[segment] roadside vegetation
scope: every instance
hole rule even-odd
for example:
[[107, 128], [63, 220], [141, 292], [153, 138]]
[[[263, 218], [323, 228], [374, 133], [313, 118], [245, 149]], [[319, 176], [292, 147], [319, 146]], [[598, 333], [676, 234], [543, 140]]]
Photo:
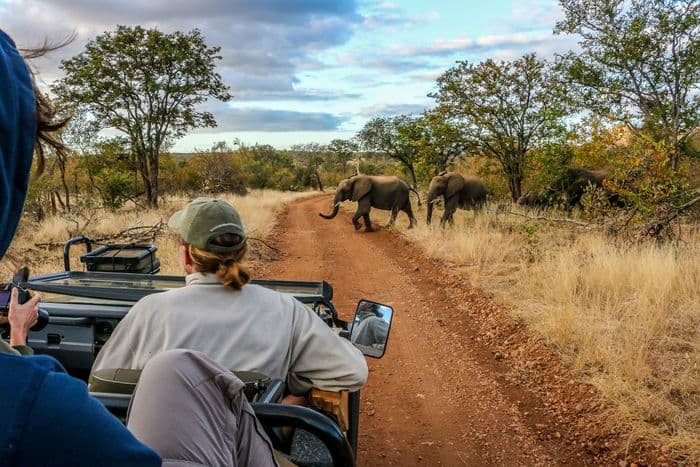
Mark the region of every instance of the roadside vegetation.
[[[645, 443], [692, 460], [700, 458], [700, 299], [700, 226], [686, 226], [680, 243], [655, 244], [647, 242], [631, 245], [607, 234], [604, 226], [583, 227], [574, 224], [533, 220], [528, 218], [540, 217], [559, 218], [567, 214], [554, 211], [542, 212], [520, 207], [490, 203], [482, 214], [457, 211], [454, 227], [446, 229], [420, 222], [415, 229], [405, 230], [406, 219], [399, 217], [397, 231], [432, 257], [448, 265], [471, 285], [487, 292], [560, 352], [576, 373], [599, 389], [600, 393], [617, 407], [608, 420], [612, 427], [629, 434], [629, 448]], [[388, 223], [388, 214], [376, 212], [375, 222]], [[425, 211], [422, 207], [416, 215], [425, 220]]]
[[[160, 202], [158, 208], [145, 210], [131, 205], [124, 206], [119, 210], [92, 209], [51, 215], [38, 222], [29, 216], [24, 217], [9, 251], [0, 263], [0, 275], [9, 278], [19, 265], [28, 265], [32, 275], [63, 271], [62, 245], [68, 239], [78, 235], [84, 235], [101, 243], [153, 242], [157, 244], [162, 274], [182, 275], [177, 254], [178, 245], [176, 236], [169, 231], [166, 225], [169, 218], [174, 212], [184, 207], [192, 198], [184, 196], [169, 196]], [[289, 202], [317, 194], [313, 191], [301, 192], [284, 192], [272, 190], [255, 190], [245, 196], [222, 194], [215, 195], [232, 203], [240, 213], [246, 224], [247, 232], [251, 238], [249, 256], [269, 254], [266, 245], [258, 240], [263, 240], [275, 224], [277, 215]], [[84, 252], [84, 247], [78, 244], [72, 251], [73, 262], [71, 267], [77, 270], [84, 269], [78, 258]]]

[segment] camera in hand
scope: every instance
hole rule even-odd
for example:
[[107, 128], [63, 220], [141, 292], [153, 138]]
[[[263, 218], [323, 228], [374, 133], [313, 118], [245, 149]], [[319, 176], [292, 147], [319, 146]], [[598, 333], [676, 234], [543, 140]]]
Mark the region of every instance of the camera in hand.
[[[14, 275], [11, 283], [2, 284], [2, 290], [0, 290], [0, 316], [7, 316], [9, 309], [11, 299], [12, 289], [17, 287], [18, 293], [18, 304], [25, 304], [31, 297], [29, 290], [23, 287], [22, 284], [26, 283], [29, 277], [29, 271], [27, 267], [22, 267]], [[39, 309], [37, 323], [29, 330], [34, 331], [41, 331], [48, 323], [49, 319], [49, 315], [45, 310]]]

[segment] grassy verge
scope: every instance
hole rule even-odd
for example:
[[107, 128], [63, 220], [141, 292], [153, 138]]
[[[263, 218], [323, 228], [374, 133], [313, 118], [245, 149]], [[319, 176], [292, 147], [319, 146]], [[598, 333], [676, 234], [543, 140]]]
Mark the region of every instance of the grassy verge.
[[[581, 377], [595, 385], [617, 408], [609, 421], [632, 433], [630, 443], [651, 443], [696, 460], [700, 458], [700, 235], [691, 233], [682, 245], [621, 245], [599, 232], [582, 230], [573, 225], [545, 224], [498, 211], [495, 205], [481, 215], [460, 211], [455, 216], [455, 227], [443, 230], [438, 225], [426, 226], [424, 210], [416, 212], [420, 222], [417, 228], [406, 231], [407, 221], [403, 213], [398, 217], [397, 230], [431, 256], [447, 262], [458, 270], [472, 285], [487, 291], [560, 351], [564, 358]], [[388, 221], [388, 214], [374, 210], [372, 218], [381, 223]], [[527, 211], [512, 208], [523, 215]]]
[[[169, 197], [155, 210], [139, 210], [126, 208], [117, 212], [99, 211], [80, 212], [49, 217], [41, 222], [34, 222], [24, 217], [7, 256], [0, 263], [0, 278], [10, 278], [17, 265], [29, 265], [33, 275], [63, 271], [62, 247], [58, 246], [73, 236], [83, 234], [90, 238], [108, 237], [133, 227], [157, 225], [160, 221], [166, 223], [172, 213], [182, 208], [190, 199], [183, 197]], [[250, 237], [264, 238], [274, 225], [277, 214], [288, 203], [297, 199], [313, 195], [313, 192], [296, 193], [267, 190], [255, 190], [246, 196], [224, 195], [217, 196], [226, 199], [237, 208], [245, 222]], [[177, 238], [165, 227], [157, 237], [158, 255], [161, 262], [161, 273], [166, 274], [182, 274], [177, 257]], [[78, 258], [82, 252], [82, 246], [77, 246], [73, 254], [73, 269], [83, 269]], [[54, 244], [54, 246], [40, 246], [43, 244]]]

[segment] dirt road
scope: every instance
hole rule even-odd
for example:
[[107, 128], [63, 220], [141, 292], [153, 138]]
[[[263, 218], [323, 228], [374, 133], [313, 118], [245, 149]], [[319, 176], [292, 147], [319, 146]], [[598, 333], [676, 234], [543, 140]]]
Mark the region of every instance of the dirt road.
[[[280, 259], [260, 265], [263, 277], [294, 280], [327, 280], [335, 287], [334, 303], [347, 320], [353, 312], [358, 299], [367, 298], [394, 306], [395, 312], [387, 353], [382, 360], [369, 359], [370, 373], [369, 382], [362, 392], [359, 450], [359, 464], [365, 466], [394, 465], [580, 465], [601, 462], [601, 449], [582, 438], [580, 414], [570, 408], [589, 393], [589, 388], [569, 379], [563, 371], [540, 369], [552, 359], [530, 343], [520, 327], [506, 318], [489, 299], [452, 276], [447, 267], [428, 260], [398, 236], [383, 228], [374, 233], [354, 232], [347, 213], [341, 212], [335, 220], [322, 220], [317, 212], [330, 210], [330, 197], [320, 197], [293, 203], [283, 215], [269, 240], [284, 253]], [[406, 219], [399, 217], [398, 226], [405, 229]], [[514, 373], [514, 368], [525, 368], [524, 372]]]

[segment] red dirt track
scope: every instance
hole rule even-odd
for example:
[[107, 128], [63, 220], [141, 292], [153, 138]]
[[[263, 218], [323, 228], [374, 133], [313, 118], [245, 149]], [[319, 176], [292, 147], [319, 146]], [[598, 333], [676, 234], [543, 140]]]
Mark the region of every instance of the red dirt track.
[[[359, 447], [359, 466], [395, 465], [399, 466], [557, 465], [618, 464], [611, 451], [617, 441], [611, 436], [594, 435], [595, 417], [603, 408], [591, 387], [574, 380], [549, 350], [483, 294], [452, 274], [447, 266], [428, 259], [396, 234], [379, 226], [375, 233], [354, 232], [349, 215], [343, 211], [333, 220], [323, 220], [317, 213], [330, 211], [330, 196], [302, 200], [290, 205], [267, 240], [284, 253], [276, 261], [255, 264], [258, 277], [294, 280], [326, 280], [334, 286], [334, 302], [344, 319], [349, 319], [359, 299], [366, 298], [394, 306], [395, 313], [387, 352], [382, 360], [369, 359], [370, 378], [362, 393]], [[405, 229], [409, 221], [400, 213], [396, 228]]]

